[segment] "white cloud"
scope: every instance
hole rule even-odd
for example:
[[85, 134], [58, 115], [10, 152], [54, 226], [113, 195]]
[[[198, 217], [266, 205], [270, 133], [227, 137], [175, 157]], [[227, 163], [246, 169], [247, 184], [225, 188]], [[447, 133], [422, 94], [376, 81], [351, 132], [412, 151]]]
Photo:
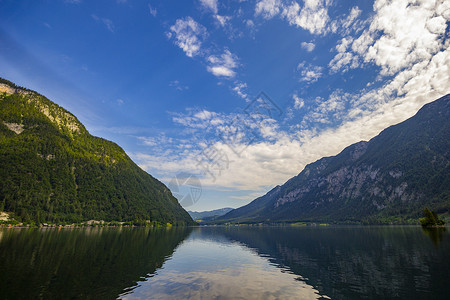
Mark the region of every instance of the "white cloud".
[[149, 2], [148, 6], [150, 14], [154, 17], [156, 17], [157, 13], [157, 9], [152, 7], [150, 3]]
[[[340, 69], [347, 70], [358, 66], [360, 60], [366, 63], [373, 63], [381, 68], [380, 76], [391, 76], [402, 70], [409, 68], [418, 63], [428, 61], [436, 54], [443, 49], [443, 42], [447, 26], [447, 10], [445, 1], [394, 1], [377, 0], [374, 4], [375, 14], [368, 29], [364, 30], [362, 34], [352, 41], [351, 49], [346, 49], [348, 44], [337, 45], [339, 53], [329, 65], [334, 72]], [[345, 48], [347, 52], [341, 51]]]
[[107, 29], [111, 32], [114, 33], [114, 25], [112, 21], [110, 19], [106, 18], [101, 18], [94, 14], [91, 15], [91, 16], [94, 20], [98, 22], [102, 22]]
[[301, 62], [297, 67], [297, 68], [300, 72], [301, 76], [300, 81], [304, 81], [308, 83], [312, 83], [317, 81], [321, 76], [322, 78], [322, 72], [323, 68], [319, 66], [314, 66], [305, 62]]
[[329, 66], [332, 73], [335, 73], [341, 70], [344, 72], [350, 70], [348, 69], [353, 69], [358, 68], [360, 64], [357, 56], [349, 52], [340, 52], [330, 61]]
[[188, 57], [192, 57], [199, 54], [201, 50], [202, 40], [206, 34], [206, 28], [194, 20], [190, 17], [187, 17], [183, 19], [178, 19], [174, 25], [170, 27], [171, 32], [168, 33], [168, 37], [171, 38], [174, 34], [175, 40], [175, 44], [181, 48], [185, 52]]
[[225, 66], [221, 65], [217, 65], [213, 66], [208, 66], [207, 69], [210, 72], [214, 75], [218, 77], [233, 77], [235, 76], [235, 72], [231, 69]]
[[218, 12], [218, 1], [216, 0], [200, 0], [201, 6], [208, 10], [209, 10], [215, 14], [219, 13]]
[[[313, 125], [317, 123], [323, 124], [338, 122], [337, 126], [320, 130], [313, 126], [309, 129], [288, 133], [271, 121], [260, 130], [268, 137], [248, 145], [242, 144], [245, 149], [238, 157], [227, 144], [219, 140], [213, 142], [214, 147], [226, 155], [230, 162], [229, 167], [213, 180], [208, 175], [202, 175], [198, 162], [201, 157], [200, 151], [185, 150], [182, 154], [165, 153], [153, 156], [137, 154], [133, 156], [143, 168], [150, 172], [161, 171], [169, 178], [180, 171], [184, 171], [199, 174], [202, 179], [202, 185], [216, 189], [221, 188], [259, 190], [275, 184], [281, 184], [301, 171], [305, 165], [325, 156], [335, 155], [348, 145], [363, 140], [367, 140], [376, 135], [385, 128], [413, 116], [421, 106], [447, 93], [450, 88], [450, 49], [437, 54], [428, 64], [418, 64], [411, 69], [400, 72], [394, 79], [378, 89], [349, 94], [338, 90], [325, 99], [317, 99], [317, 106], [310, 111], [304, 121]], [[220, 133], [221, 129], [233, 119], [232, 115], [221, 114], [203, 110], [193, 112], [188, 116], [177, 115], [175, 122], [203, 132], [206, 130], [213, 133]], [[201, 144], [196, 140], [184, 142], [191, 145], [205, 147], [206, 143]], [[301, 107], [302, 100], [296, 94], [293, 98], [298, 107]], [[397, 94], [403, 95], [397, 98]]]
[[217, 77], [227, 77], [232, 78], [236, 74], [234, 70], [238, 65], [237, 61], [237, 57], [228, 50], [225, 50], [223, 54], [219, 56], [210, 55], [207, 59], [208, 64], [207, 70]]
[[253, 20], [248, 19], [248, 20], [245, 21], [246, 26], [250, 28], [253, 28], [255, 25], [253, 21]]
[[285, 19], [292, 25], [303, 28], [313, 34], [325, 34], [327, 31], [327, 25], [329, 22], [329, 18], [327, 9], [328, 1], [316, 0], [305, 0], [302, 7], [300, 6], [298, 2], [293, 1], [288, 4], [285, 3], [280, 0], [260, 0], [255, 7], [255, 16], [261, 15], [264, 19], [270, 19], [278, 15]]
[[[222, 114], [204, 110], [194, 111], [187, 116], [179, 114], [173, 116], [173, 121], [195, 133], [210, 132], [211, 144], [228, 156], [230, 165], [214, 181], [206, 175], [202, 175], [198, 164], [200, 150], [208, 144], [196, 138], [183, 142], [173, 141], [182, 147], [181, 153], [164, 152], [152, 155], [137, 154], [133, 156], [141, 166], [152, 173], [160, 172], [169, 179], [178, 171], [197, 172], [202, 179], [202, 185], [217, 189], [221, 188], [257, 190], [276, 184], [281, 184], [301, 171], [305, 165], [325, 156], [335, 155], [350, 144], [371, 138], [387, 127], [400, 122], [414, 115], [423, 105], [450, 92], [450, 39], [444, 37], [448, 29], [446, 22], [450, 21], [450, 4], [446, 1], [378, 1], [374, 5], [374, 13], [366, 27], [362, 28], [358, 18], [361, 14], [356, 7], [336, 26], [336, 32], [343, 33], [342, 38], [334, 49], [337, 53], [328, 66], [335, 72], [370, 64], [379, 70], [381, 76], [391, 75], [382, 86], [351, 93], [343, 90], [337, 90], [327, 97], [314, 99], [302, 99], [296, 94], [292, 96], [295, 109], [301, 109], [306, 114], [297, 130], [285, 130], [272, 120], [261, 125], [258, 132], [265, 137], [248, 145], [241, 143], [245, 150], [237, 156], [228, 145], [217, 137], [236, 115]], [[257, 2], [255, 13], [265, 18], [271, 18], [277, 15], [284, 15], [284, 7], [279, 0], [266, 0]], [[299, 70], [310, 83], [322, 76], [323, 68], [302, 63]], [[207, 57], [208, 67], [225, 65], [222, 55]], [[243, 93], [245, 86], [235, 82], [234, 91]], [[236, 59], [231, 59], [234, 63], [231, 71], [237, 67]]]
[[174, 142], [173, 138], [167, 136], [163, 134], [158, 135], [160, 136], [154, 137], [142, 136], [138, 136], [137, 139], [142, 142], [143, 145], [148, 146], [152, 146], [150, 147], [157, 146], [171, 144]]
[[231, 17], [230, 16], [226, 16], [216, 15], [214, 16], [220, 25], [221, 26], [223, 27], [227, 25], [227, 22], [231, 20]]
[[169, 83], [169, 86], [173, 87], [179, 91], [189, 90], [189, 86], [181, 84], [179, 81], [180, 80], [174, 80]]
[[302, 48], [309, 52], [312, 52], [315, 48], [315, 44], [311, 42], [302, 42], [301, 45]]
[[[183, 19], [178, 19], [174, 25], [170, 27], [170, 31], [167, 35], [169, 39], [174, 38], [176, 44], [185, 52], [188, 57], [200, 56], [204, 59], [207, 65], [207, 71], [218, 77], [227, 78], [232, 78], [236, 76], [236, 72], [235, 70], [238, 66], [238, 58], [227, 49], [225, 49], [223, 53], [219, 55], [208, 54], [215, 51], [211, 47], [207, 47], [202, 51], [202, 43], [207, 34], [206, 28], [194, 20], [190, 16]], [[229, 17], [223, 17], [223, 21], [229, 19]]]
[[272, 18], [280, 13], [282, 6], [282, 4], [280, 0], [261, 0], [256, 4], [255, 11], [255, 15], [261, 15], [265, 18], [268, 19]]
[[296, 109], [300, 109], [304, 106], [304, 102], [303, 99], [299, 98], [297, 94], [294, 94], [293, 96], [294, 104], [294, 108]]
[[339, 43], [336, 47], [336, 50], [341, 53], [346, 51], [349, 46], [353, 42], [353, 38], [351, 37], [344, 37]]
[[291, 25], [295, 25], [309, 31], [313, 34], [324, 34], [327, 30], [326, 26], [329, 21], [328, 13], [324, 1], [320, 1], [306, 0], [302, 8], [297, 2], [292, 2], [292, 4], [284, 8], [282, 15], [284, 16]]
[[359, 8], [355, 6], [350, 11], [348, 15], [342, 18], [333, 20], [330, 24], [330, 28], [331, 32], [336, 33], [338, 32], [342, 35], [348, 35], [352, 32], [358, 33], [366, 27], [367, 20], [363, 20], [359, 19], [361, 12]]
[[247, 101], [250, 99], [248, 99], [248, 95], [245, 91], [246, 87], [247, 89], [247, 85], [246, 83], [242, 83], [236, 82], [234, 87], [232, 89], [238, 96]]

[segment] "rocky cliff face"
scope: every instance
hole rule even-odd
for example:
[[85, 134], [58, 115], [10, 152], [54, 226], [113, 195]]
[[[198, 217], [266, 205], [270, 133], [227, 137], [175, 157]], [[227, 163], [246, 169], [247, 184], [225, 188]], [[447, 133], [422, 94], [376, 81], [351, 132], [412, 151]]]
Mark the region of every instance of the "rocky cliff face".
[[424, 106], [415, 116], [399, 124], [388, 128], [368, 142], [363, 141], [350, 146], [336, 156], [323, 158], [307, 166], [300, 174], [244, 207], [235, 210], [220, 218], [221, 222], [267, 222], [290, 221], [361, 221], [374, 223], [381, 222], [404, 221], [409, 218], [416, 218], [422, 213], [424, 206], [429, 206], [441, 213], [448, 213], [450, 206], [450, 94], [442, 98]]
[[[28, 106], [37, 110], [44, 114], [52, 123], [59, 127], [62, 131], [70, 133], [70, 135], [77, 134], [86, 133], [87, 131], [78, 119], [72, 114], [41, 95], [33, 91], [21, 87], [17, 87], [11, 83], [0, 83], [0, 94], [9, 95], [17, 95], [25, 98]], [[8, 128], [19, 134], [23, 131], [23, 124], [11, 123]], [[16, 128], [21, 127], [20, 132], [17, 132]]]

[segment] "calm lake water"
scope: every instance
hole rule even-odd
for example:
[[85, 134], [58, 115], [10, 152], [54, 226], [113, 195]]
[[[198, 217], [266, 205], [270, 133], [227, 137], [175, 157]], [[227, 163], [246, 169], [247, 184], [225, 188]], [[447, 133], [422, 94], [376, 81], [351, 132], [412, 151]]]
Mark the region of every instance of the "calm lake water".
[[272, 227], [198, 227], [194, 228], [149, 229], [139, 228], [42, 229], [0, 229], [0, 299], [251, 299], [450, 299], [450, 231], [424, 231], [419, 227], [308, 227], [294, 228]]

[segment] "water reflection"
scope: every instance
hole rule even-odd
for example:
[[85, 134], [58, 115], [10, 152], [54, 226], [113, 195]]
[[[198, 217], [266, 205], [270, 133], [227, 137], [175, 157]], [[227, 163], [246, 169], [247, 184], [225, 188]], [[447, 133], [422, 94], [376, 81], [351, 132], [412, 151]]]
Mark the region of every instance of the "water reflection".
[[239, 243], [227, 239], [217, 231], [211, 232], [209, 228], [197, 228], [191, 235], [177, 250], [170, 261], [166, 262], [163, 269], [157, 271], [157, 275], [139, 283], [138, 287], [130, 293], [122, 295], [122, 299], [321, 299], [319, 292], [304, 281], [304, 279], [292, 273], [274, 266], [268, 259], [258, 256], [255, 251]]
[[334, 227], [301, 228], [202, 227], [190, 229], [141, 229], [137, 228], [75, 229], [10, 229], [0, 229], [0, 299], [114, 299], [118, 297], [128, 299], [317, 299], [323, 298], [340, 299], [449, 299], [450, 239], [448, 231], [425, 232], [419, 227]]
[[259, 229], [242, 227], [235, 230], [224, 228], [218, 230], [229, 239], [238, 241], [255, 250], [261, 255], [268, 255], [274, 264], [288, 269], [307, 278], [306, 282], [320, 292], [336, 299], [449, 299], [450, 293], [449, 281], [450, 259], [450, 248], [449, 237], [441, 237], [441, 244], [437, 247], [422, 233], [420, 227], [348, 227], [338, 228], [334, 227], [324, 228], [263, 228]]
[[0, 243], [0, 299], [115, 299], [127, 287], [134, 286], [137, 281], [154, 272], [171, 256], [174, 250], [189, 234], [189, 229], [174, 229], [170, 230], [160, 229], [117, 229], [111, 228], [101, 229], [93, 228], [89, 229], [0, 229], [2, 236]]
[[121, 295], [126, 299], [310, 299], [324, 298], [328, 296], [332, 299], [449, 299], [450, 291], [448, 283], [450, 264], [450, 246], [448, 238], [443, 238], [438, 248], [422, 233], [420, 227], [368, 227], [288, 228], [208, 227], [195, 229], [190, 236], [177, 250], [170, 261], [166, 262], [162, 270], [158, 270], [156, 276], [142, 281], [132, 293]]
[[446, 229], [445, 227], [441, 227], [431, 228], [422, 227], [422, 231], [428, 236], [429, 236], [432, 241], [435, 245], [437, 248], [443, 239]]

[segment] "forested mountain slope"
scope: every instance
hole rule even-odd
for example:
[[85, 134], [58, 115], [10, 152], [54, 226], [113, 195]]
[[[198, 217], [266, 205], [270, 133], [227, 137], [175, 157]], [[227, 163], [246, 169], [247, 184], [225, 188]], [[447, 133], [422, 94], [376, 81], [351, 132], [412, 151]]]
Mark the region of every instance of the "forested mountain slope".
[[173, 196], [165, 185], [138, 167], [117, 144], [91, 135], [75, 116], [38, 93], [19, 87], [4, 79], [0, 79], [0, 211], [12, 212], [26, 222], [77, 222], [92, 219], [111, 221], [149, 220], [156, 223], [193, 224], [192, 219]]

